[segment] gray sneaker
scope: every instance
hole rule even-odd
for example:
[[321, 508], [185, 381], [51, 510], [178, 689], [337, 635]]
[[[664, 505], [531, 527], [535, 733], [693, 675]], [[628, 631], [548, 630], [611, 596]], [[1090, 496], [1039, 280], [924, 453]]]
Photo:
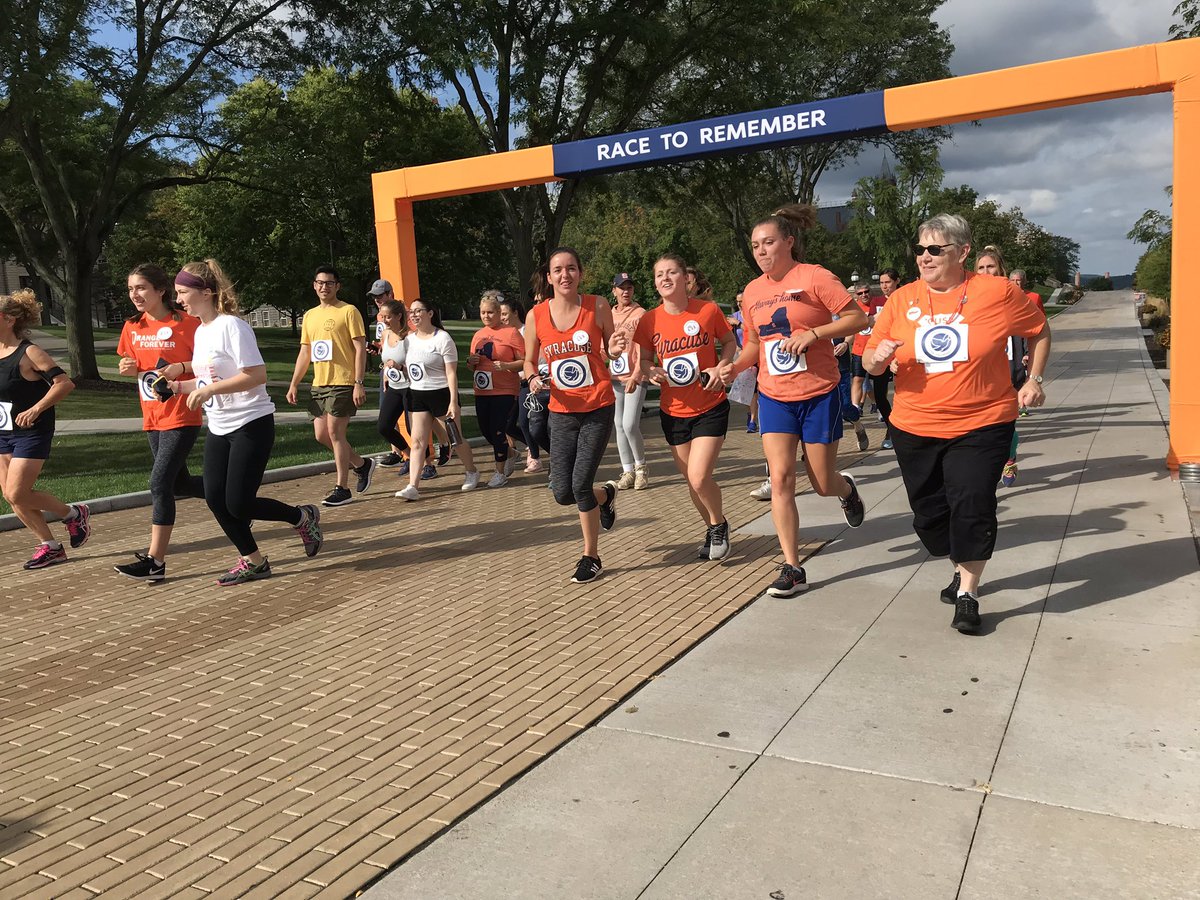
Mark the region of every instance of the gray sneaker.
[[730, 552], [730, 546], [729, 525], [726, 519], [721, 524], [709, 526], [709, 560], [719, 560], [725, 558]]

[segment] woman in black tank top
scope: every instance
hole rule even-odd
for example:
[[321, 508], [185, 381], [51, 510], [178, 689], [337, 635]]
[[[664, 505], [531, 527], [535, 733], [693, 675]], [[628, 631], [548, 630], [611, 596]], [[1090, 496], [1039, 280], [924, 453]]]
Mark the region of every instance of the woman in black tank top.
[[54, 538], [43, 513], [59, 518], [66, 524], [72, 547], [81, 547], [90, 535], [90, 512], [85, 504], [66, 505], [51, 494], [32, 489], [48, 457], [55, 426], [54, 405], [73, 390], [74, 384], [45, 351], [28, 340], [29, 328], [40, 321], [41, 307], [31, 290], [24, 290], [9, 296], [0, 296], [0, 485], [5, 499], [25, 526], [35, 533], [41, 542], [24, 566], [26, 570], [43, 568], [66, 560], [65, 548]]

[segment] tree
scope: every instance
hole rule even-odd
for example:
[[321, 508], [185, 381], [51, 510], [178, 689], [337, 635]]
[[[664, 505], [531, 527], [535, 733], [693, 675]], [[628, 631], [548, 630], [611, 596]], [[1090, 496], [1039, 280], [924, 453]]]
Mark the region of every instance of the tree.
[[[1127, 238], [1137, 243], [1148, 244], [1148, 249], [1139, 259], [1135, 272], [1135, 279], [1139, 289], [1169, 301], [1171, 293], [1172, 224], [1169, 216], [1155, 209], [1149, 209], [1144, 212], [1127, 234]], [[1168, 198], [1172, 198], [1172, 186], [1164, 188]]]
[[288, 0], [19, 0], [5, 4], [0, 30], [0, 207], [15, 229], [26, 259], [65, 303], [70, 369], [76, 378], [98, 378], [90, 309], [97, 264], [104, 244], [123, 215], [149, 194], [166, 187], [208, 180], [216, 174], [230, 149], [213, 140], [211, 123], [215, 101], [227, 91], [245, 59], [288, 57], [279, 48], [291, 45], [281, 14]]
[[1169, 37], [1173, 40], [1200, 36], [1200, 0], [1183, 0], [1174, 8], [1173, 14], [1180, 19], [1171, 25], [1169, 31]]

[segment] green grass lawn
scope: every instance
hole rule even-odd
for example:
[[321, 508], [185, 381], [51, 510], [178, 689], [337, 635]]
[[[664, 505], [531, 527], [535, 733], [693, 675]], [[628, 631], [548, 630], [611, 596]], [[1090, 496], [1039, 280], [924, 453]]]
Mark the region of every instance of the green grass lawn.
[[[97, 391], [78, 388], [57, 405], [57, 417], [61, 420], [108, 418], [132, 418], [142, 416], [136, 387], [131, 380], [127, 392]], [[304, 411], [303, 404], [308, 395], [306, 387], [300, 390], [298, 406], [292, 407], [286, 403], [286, 388], [268, 387], [268, 393], [280, 411]], [[364, 412], [378, 410], [377, 394], [368, 391], [366, 406], [362, 408]]]
[[[86, 435], [59, 435], [54, 439], [51, 455], [37, 483], [37, 488], [51, 493], [67, 503], [148, 489], [148, 478], [152, 460], [147, 439], [142, 432], [131, 433]], [[282, 424], [276, 426], [276, 437], [270, 463], [272, 469], [331, 459], [330, 452], [315, 442], [311, 426], [306, 424]], [[376, 431], [374, 416], [360, 415], [351, 421], [348, 432], [351, 442], [360, 452], [375, 455], [387, 450]], [[191, 470], [198, 475], [202, 469], [203, 433], [188, 461]], [[478, 437], [478, 427], [473, 417], [464, 422], [467, 437]], [[481, 469], [487, 469], [487, 459], [476, 450], [476, 460]], [[10, 514], [11, 508], [0, 498], [0, 514]]]

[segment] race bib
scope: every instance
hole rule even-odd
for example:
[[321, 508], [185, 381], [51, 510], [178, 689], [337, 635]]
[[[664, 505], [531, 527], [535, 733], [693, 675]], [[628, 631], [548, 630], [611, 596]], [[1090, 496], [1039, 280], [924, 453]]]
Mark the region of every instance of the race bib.
[[412, 382], [417, 383], [421, 382], [425, 376], [425, 369], [423, 364], [417, 363], [408, 363], [408, 374]]
[[0, 401], [0, 432], [10, 432], [14, 430], [12, 414], [12, 402], [6, 401]]
[[328, 339], [313, 340], [312, 347], [312, 358], [314, 362], [328, 362], [332, 360], [333, 354], [333, 342]]
[[384, 370], [385, 378], [389, 387], [394, 388], [399, 388], [404, 385], [405, 378], [403, 369], [398, 367], [389, 367]]
[[1014, 351], [1015, 339], [1010, 337], [1006, 342], [1006, 356], [1010, 362], [1014, 360]]
[[554, 360], [551, 364], [551, 376], [554, 382], [561, 390], [574, 390], [592, 386], [594, 382], [587, 356], [573, 356]]
[[377, 343], [381, 340], [386, 327], [383, 322], [377, 322], [375, 329], [375, 339]]
[[864, 335], [870, 335], [872, 332], [872, 326], [868, 326], [860, 331], [859, 334]]
[[480, 369], [475, 371], [474, 376], [474, 382], [475, 390], [480, 391], [489, 391], [493, 389], [492, 371]]
[[611, 373], [615, 376], [627, 376], [630, 372], [630, 365], [628, 351], [616, 359], [610, 360], [610, 367]]
[[697, 382], [699, 375], [698, 354], [693, 352], [686, 354], [670, 357], [663, 360], [663, 366], [670, 384], [675, 387], [685, 387]]
[[[205, 409], [213, 409], [216, 403], [216, 397], [213, 397], [206, 401], [203, 405]], [[206, 386], [211, 382], [202, 378], [198, 378], [196, 382], [196, 388], [197, 390]], [[214, 377], [213, 382], [220, 380]]]
[[927, 325], [917, 328], [914, 337], [916, 360], [924, 364], [928, 375], [952, 371], [955, 363], [968, 361], [968, 325], [961, 323]]
[[138, 374], [138, 382], [140, 395], [142, 400], [149, 402], [157, 402], [158, 399], [151, 385], [159, 377], [155, 371], [149, 371]]
[[796, 355], [782, 349], [782, 340], [776, 340], [768, 343], [765, 349], [768, 375], [783, 376], [807, 371], [807, 358], [802, 354]]

